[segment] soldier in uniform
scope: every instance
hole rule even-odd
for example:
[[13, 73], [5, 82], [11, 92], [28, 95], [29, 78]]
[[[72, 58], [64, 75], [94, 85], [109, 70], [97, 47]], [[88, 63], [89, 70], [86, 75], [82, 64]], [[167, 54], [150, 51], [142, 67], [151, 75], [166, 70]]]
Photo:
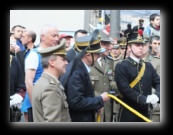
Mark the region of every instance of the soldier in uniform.
[[117, 63], [118, 62], [121, 60], [122, 60], [121, 49], [119, 44], [113, 44], [113, 47], [111, 51], [108, 56], [109, 59], [113, 61], [113, 65], [112, 70], [116, 69], [115, 68], [115, 66]]
[[[123, 60], [124, 60], [124, 56], [126, 59], [129, 55], [129, 49], [127, 47], [127, 38], [126, 37], [122, 37], [117, 40], [117, 41], [121, 50], [121, 55], [120, 59]], [[127, 49], [126, 50], [126, 48], [127, 48]], [[126, 55], [126, 56], [125, 57], [125, 55]]]
[[68, 63], [65, 57], [66, 53], [65, 48], [65, 39], [62, 39], [61, 43], [60, 44], [56, 46], [39, 49], [38, 50], [42, 57], [42, 62], [43, 72], [41, 76], [37, 81], [34, 86], [32, 93], [32, 100], [33, 118], [34, 122], [70, 122], [71, 120], [69, 113], [68, 105], [66, 96], [64, 92], [64, 88], [58, 79], [60, 75], [64, 74], [66, 71], [66, 66]]
[[151, 55], [149, 52], [149, 45], [152, 44], [154, 38], [154, 40], [159, 42], [157, 43], [160, 44], [160, 37], [159, 39], [157, 35], [153, 36], [150, 36], [150, 38], [146, 37], [144, 37], [145, 43], [144, 48], [145, 46], [144, 51], [142, 58], [144, 60], [147, 62], [153, 63], [152, 64], [153, 66], [156, 70], [159, 75], [160, 75], [160, 57], [159, 57], [156, 55]]
[[[148, 49], [149, 51], [149, 40], [152, 41], [154, 41], [152, 40], [156, 37], [154, 36], [150, 36], [150, 40], [148, 37], [144, 37], [145, 43], [143, 53], [142, 59], [147, 62], [150, 62], [152, 64], [156, 71], [159, 75], [160, 77], [160, 57], [156, 56], [154, 56], [150, 55]], [[157, 108], [149, 108], [150, 110], [150, 120], [151, 118], [153, 122], [159, 122], [160, 120], [160, 104], [159, 104], [155, 107]], [[155, 89], [152, 89], [152, 93], [156, 92], [155, 91]]]
[[[96, 96], [97, 96], [104, 92], [110, 93], [110, 91], [112, 88], [110, 86], [110, 82], [113, 81], [113, 72], [112, 68], [113, 62], [108, 60], [108, 56], [111, 50], [110, 51], [111, 45], [111, 40], [109, 36], [102, 32], [100, 32], [100, 37], [101, 42], [100, 43], [101, 47], [105, 49], [106, 51], [100, 54], [100, 56], [95, 63], [91, 68], [90, 77], [92, 81], [92, 83], [94, 90]], [[101, 122], [108, 122], [112, 121], [111, 118], [111, 110], [110, 101], [106, 102], [105, 101], [103, 111], [101, 115]]]
[[[90, 35], [80, 37], [75, 40], [75, 46], [77, 50], [79, 53], [77, 57], [67, 65], [67, 71], [60, 79], [64, 86], [66, 91], [67, 99], [69, 106], [70, 115], [72, 119], [72, 122], [95, 122], [96, 120], [95, 116], [97, 112], [100, 114], [105, 102], [109, 101], [108, 92], [102, 92], [98, 95], [94, 93], [94, 90], [92, 86], [91, 81], [89, 74], [91, 66], [95, 65], [94, 64], [97, 60], [100, 55], [101, 48], [100, 44], [100, 40], [98, 36], [98, 32], [97, 28], [93, 33], [92, 36]], [[63, 82], [67, 80], [67, 84]]]
[[[113, 41], [112, 44], [114, 44], [112, 50], [112, 51], [108, 57], [108, 58], [110, 62], [110, 64], [113, 63], [113, 65], [111, 65], [113, 73], [113, 79], [114, 81], [114, 73], [116, 64], [122, 61], [124, 58], [125, 51], [127, 43], [126, 37], [122, 37], [117, 40], [117, 44], [116, 45]], [[112, 100], [116, 102], [111, 102], [113, 105], [113, 114], [115, 115], [114, 120], [115, 122], [118, 121], [118, 117], [119, 113], [120, 104], [114, 100]], [[110, 85], [112, 89], [112, 91], [114, 91], [116, 96], [121, 99], [122, 97], [122, 96], [119, 91], [117, 87], [115, 80], [114, 82], [113, 80], [110, 84]]]
[[[157, 73], [152, 64], [148, 62], [144, 62], [141, 60], [143, 53], [143, 48], [145, 43], [143, 39], [142, 34], [134, 31], [132, 31], [128, 36], [128, 47], [130, 51], [130, 56], [126, 59], [120, 63], [117, 64], [115, 70], [115, 80], [119, 90], [123, 96], [123, 97], [122, 101], [137, 111], [144, 116], [148, 118], [149, 118], [148, 109], [148, 108], [151, 104], [154, 107], [156, 107], [157, 103], [160, 102], [160, 77]], [[120, 122], [145, 122], [144, 120], [135, 114], [125, 107], [121, 105], [120, 112], [120, 117], [119, 115]], [[152, 93], [152, 87], [156, 90], [155, 93]], [[143, 76], [138, 79], [136, 79], [138, 75]]]

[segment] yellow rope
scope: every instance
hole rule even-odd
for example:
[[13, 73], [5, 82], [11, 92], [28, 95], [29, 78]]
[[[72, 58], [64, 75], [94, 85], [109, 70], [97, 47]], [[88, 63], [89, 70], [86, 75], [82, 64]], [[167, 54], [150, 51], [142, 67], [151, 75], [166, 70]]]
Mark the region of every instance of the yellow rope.
[[100, 122], [100, 114], [97, 114], [97, 122]]
[[132, 112], [147, 122], [152, 122], [152, 121], [138, 112], [132, 108], [122, 101], [115, 96], [114, 96], [110, 94], [107, 95], [112, 98], [118, 102]]

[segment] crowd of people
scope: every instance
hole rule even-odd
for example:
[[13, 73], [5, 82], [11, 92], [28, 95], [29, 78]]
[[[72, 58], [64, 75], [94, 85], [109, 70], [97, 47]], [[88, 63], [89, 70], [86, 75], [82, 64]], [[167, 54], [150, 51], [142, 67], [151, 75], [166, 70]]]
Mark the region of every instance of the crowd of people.
[[[143, 27], [144, 20], [140, 19], [138, 25], [132, 28], [131, 24], [127, 24], [127, 28], [122, 36], [115, 40], [102, 28], [96, 29], [91, 33], [83, 29], [76, 30], [73, 36], [66, 34], [59, 34], [59, 29], [53, 25], [44, 25], [41, 30], [39, 45], [35, 46], [37, 36], [34, 30], [30, 30], [21, 25], [17, 25], [12, 28], [10, 32], [10, 122], [21, 122], [21, 115], [24, 115], [24, 122], [98, 122], [145, 122], [145, 120], [139, 117], [120, 103], [110, 98], [109, 94], [112, 94], [147, 118], [154, 122], [160, 122], [160, 14], [152, 14], [149, 18], [150, 23], [148, 27]], [[74, 45], [71, 47], [72, 42], [72, 38]]]

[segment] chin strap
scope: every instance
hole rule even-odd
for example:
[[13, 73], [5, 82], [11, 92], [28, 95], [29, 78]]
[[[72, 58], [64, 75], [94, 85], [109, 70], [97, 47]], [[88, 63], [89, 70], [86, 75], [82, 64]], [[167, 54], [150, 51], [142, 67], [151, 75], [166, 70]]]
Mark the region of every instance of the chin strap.
[[92, 62], [91, 66], [95, 65], [94, 64], [94, 55], [95, 54], [91, 53], [92, 58]]

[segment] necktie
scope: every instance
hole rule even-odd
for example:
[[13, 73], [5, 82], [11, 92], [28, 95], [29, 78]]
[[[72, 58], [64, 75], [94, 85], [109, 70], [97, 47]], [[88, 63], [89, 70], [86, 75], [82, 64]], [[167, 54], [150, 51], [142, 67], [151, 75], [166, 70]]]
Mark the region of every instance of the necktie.
[[102, 67], [103, 71], [105, 71], [105, 59], [103, 58], [101, 59]]

